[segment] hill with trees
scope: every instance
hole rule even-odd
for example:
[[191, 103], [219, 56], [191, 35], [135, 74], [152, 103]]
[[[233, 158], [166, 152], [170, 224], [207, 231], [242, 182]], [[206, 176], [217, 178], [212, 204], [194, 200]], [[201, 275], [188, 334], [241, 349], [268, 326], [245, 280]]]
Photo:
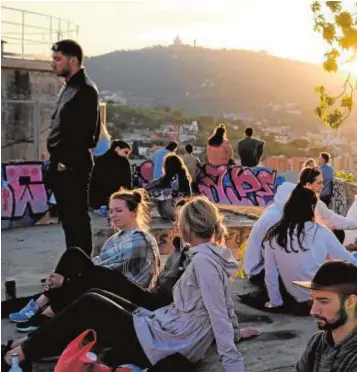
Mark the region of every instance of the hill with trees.
[[[118, 51], [90, 58], [86, 62], [86, 68], [101, 91], [105, 90], [116, 93], [125, 99], [128, 106], [139, 106], [148, 107], [167, 106], [183, 108], [189, 114], [221, 115], [225, 113], [236, 113], [242, 117], [265, 118], [274, 120], [279, 118], [286, 124], [294, 124], [312, 128], [318, 121], [313, 116], [313, 110], [320, 98], [314, 93], [314, 86], [322, 84], [337, 94], [343, 81], [341, 77], [324, 72], [320, 66], [304, 62], [275, 57], [263, 52], [255, 52], [243, 50], [216, 50], [184, 45], [166, 47], [159, 46], [132, 51]], [[290, 106], [301, 113], [295, 115], [285, 108]]]

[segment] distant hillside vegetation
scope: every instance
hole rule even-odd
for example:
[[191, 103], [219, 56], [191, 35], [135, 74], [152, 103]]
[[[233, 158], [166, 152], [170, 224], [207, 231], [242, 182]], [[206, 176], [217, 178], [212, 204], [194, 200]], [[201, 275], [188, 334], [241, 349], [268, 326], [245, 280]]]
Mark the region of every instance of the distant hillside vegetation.
[[[304, 125], [306, 121], [316, 121], [312, 116], [312, 111], [318, 100], [313, 87], [322, 84], [336, 93], [341, 89], [342, 80], [335, 75], [325, 73], [320, 66], [308, 63], [275, 57], [264, 53], [240, 50], [217, 50], [184, 46], [161, 47], [161, 46], [134, 51], [119, 51], [90, 58], [86, 62], [87, 70], [100, 89], [123, 93], [127, 100], [128, 105], [159, 106], [166, 105], [183, 108], [187, 113], [198, 114], [220, 115], [224, 113], [240, 113], [246, 116], [275, 118], [283, 116], [281, 112], [275, 112], [270, 108], [260, 106], [270, 104], [298, 103], [294, 109], [303, 111], [303, 116], [299, 120]], [[290, 113], [287, 118], [294, 116]]]

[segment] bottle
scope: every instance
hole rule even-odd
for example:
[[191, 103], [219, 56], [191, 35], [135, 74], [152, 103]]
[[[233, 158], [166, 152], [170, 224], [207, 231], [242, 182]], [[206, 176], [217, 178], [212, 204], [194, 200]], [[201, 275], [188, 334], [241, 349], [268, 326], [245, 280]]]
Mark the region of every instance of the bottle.
[[8, 300], [12, 300], [16, 299], [16, 283], [14, 279], [10, 278], [8, 278], [5, 282], [5, 299]]
[[11, 369], [10, 367], [9, 372], [22, 372], [22, 370], [19, 365], [18, 355], [19, 354], [15, 353], [13, 355], [12, 353], [11, 365]]
[[89, 372], [90, 372], [94, 371], [96, 366], [97, 360], [97, 356], [95, 353], [91, 352], [87, 352], [82, 358], [82, 361], [84, 365], [84, 371]]
[[103, 205], [104, 206], [101, 206], [99, 210], [99, 214], [103, 217], [107, 217], [108, 213], [108, 209], [107, 206]]

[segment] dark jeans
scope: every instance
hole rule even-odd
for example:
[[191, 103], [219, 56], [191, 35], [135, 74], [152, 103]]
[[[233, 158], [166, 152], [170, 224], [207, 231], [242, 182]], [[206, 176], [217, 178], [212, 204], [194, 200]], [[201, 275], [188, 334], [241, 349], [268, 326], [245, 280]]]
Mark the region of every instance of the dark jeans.
[[[243, 302], [253, 307], [263, 310], [270, 311], [264, 305], [269, 299], [268, 293], [266, 287], [264, 278], [265, 276], [265, 272], [263, 269], [260, 273], [250, 278], [251, 283], [259, 287], [258, 291], [252, 293], [246, 296], [240, 296]], [[289, 313], [300, 316], [306, 316], [310, 314], [311, 305], [311, 301], [301, 302], [297, 302], [293, 296], [287, 291], [280, 277], [279, 278], [279, 285], [280, 291], [283, 301], [283, 305], [280, 311]]]
[[66, 244], [67, 248], [76, 246], [81, 248], [90, 256], [92, 249], [92, 235], [90, 222], [90, 218], [88, 212], [88, 190], [91, 171], [91, 166], [84, 169], [70, 169], [60, 172], [57, 171], [57, 163], [55, 162], [48, 168], [47, 180], [50, 187], [53, 191], [56, 199], [58, 213], [65, 235]]
[[31, 333], [26, 341], [23, 342], [22, 347], [26, 360], [35, 361], [41, 358], [59, 355], [71, 341], [84, 331], [88, 329], [94, 329], [97, 334], [98, 346], [113, 348], [112, 358], [116, 359], [111, 361], [117, 365], [121, 364], [132, 363], [142, 368], [147, 368], [152, 365], [147, 358], [137, 338], [131, 313], [137, 307], [112, 294], [104, 292], [90, 291], [83, 295], [69, 306], [43, 325], [37, 330]]
[[168, 301], [167, 296], [156, 293], [151, 293], [123, 275], [119, 272], [111, 270], [107, 268], [94, 265], [89, 257], [79, 248], [71, 248], [64, 252], [57, 265], [55, 272], [61, 274], [65, 279], [62, 287], [45, 292], [44, 295], [49, 298], [51, 308], [55, 313], [60, 311], [77, 299], [88, 290], [94, 288], [102, 289], [113, 293], [132, 302], [139, 306], [152, 310], [168, 305], [173, 301]]

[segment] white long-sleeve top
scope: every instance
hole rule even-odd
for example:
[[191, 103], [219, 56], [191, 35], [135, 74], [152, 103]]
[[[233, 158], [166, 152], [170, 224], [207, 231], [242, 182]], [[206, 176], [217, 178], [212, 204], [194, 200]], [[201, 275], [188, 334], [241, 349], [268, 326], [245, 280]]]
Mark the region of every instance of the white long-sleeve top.
[[341, 230], [353, 230], [357, 229], [357, 220], [353, 220], [345, 217], [336, 213], [332, 210], [327, 207], [325, 203], [318, 199], [315, 210], [315, 216], [316, 222], [322, 224], [326, 226], [332, 230], [334, 229]]
[[[304, 231], [305, 235], [302, 241], [302, 246], [308, 250], [302, 251], [299, 247], [296, 236], [294, 234], [292, 243], [294, 248], [298, 253], [293, 252], [287, 253], [284, 248], [280, 247], [274, 239], [270, 247], [269, 242], [265, 242], [264, 247], [265, 271], [265, 281], [271, 303], [275, 306], [281, 306], [283, 302], [279, 287], [279, 274], [287, 291], [299, 302], [308, 301], [311, 297], [309, 289], [301, 288], [293, 284], [292, 281], [310, 281], [320, 266], [328, 258], [345, 260], [352, 263], [357, 266], [357, 259], [343, 247], [333, 233], [326, 227], [310, 221], [305, 223]], [[290, 252], [290, 239], [288, 236], [288, 247]]]

